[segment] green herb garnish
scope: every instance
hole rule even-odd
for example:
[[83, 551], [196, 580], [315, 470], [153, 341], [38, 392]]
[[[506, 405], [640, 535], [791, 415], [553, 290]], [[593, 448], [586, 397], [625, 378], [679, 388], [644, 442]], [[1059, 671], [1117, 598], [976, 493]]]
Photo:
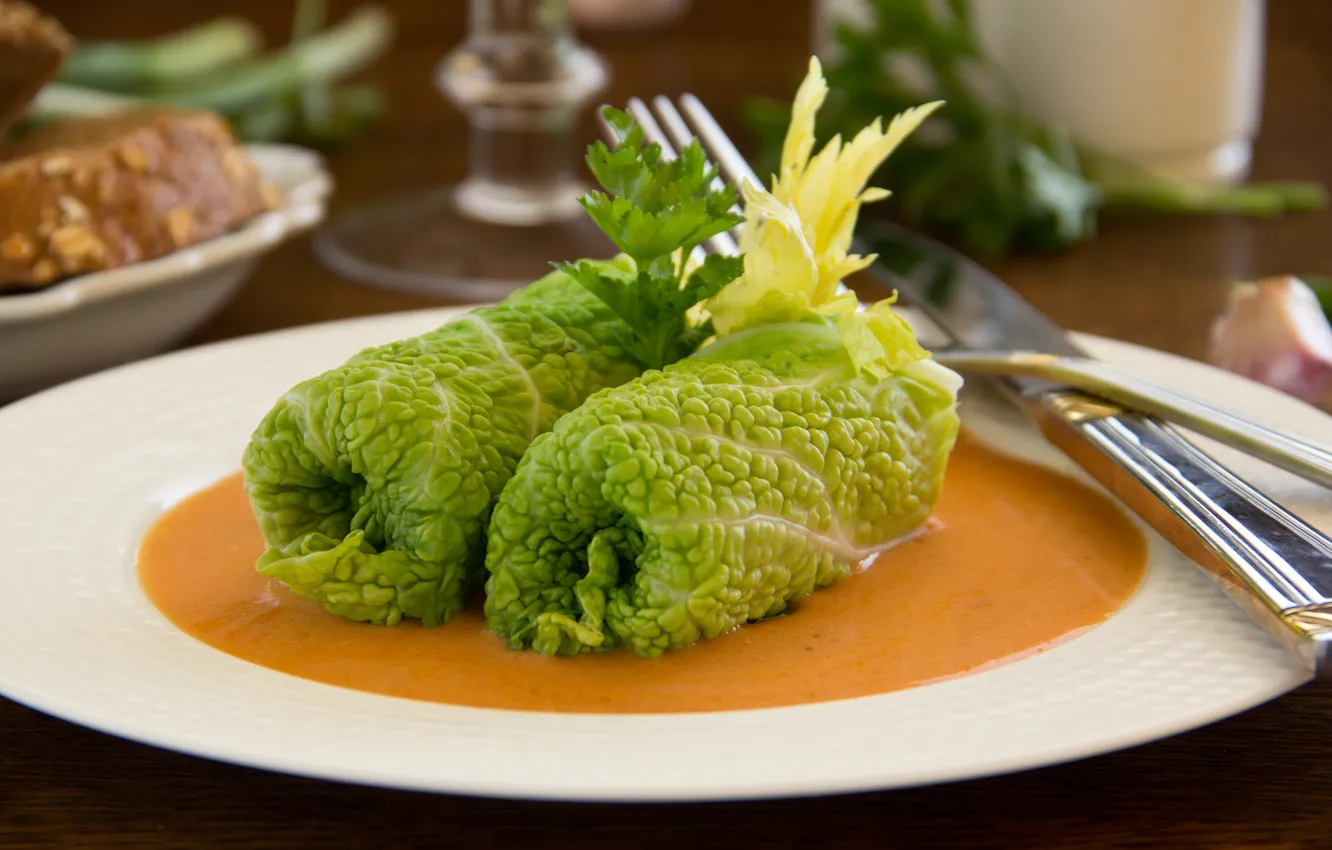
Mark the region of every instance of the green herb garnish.
[[603, 301], [634, 330], [632, 356], [647, 368], [660, 368], [689, 354], [710, 333], [705, 326], [691, 326], [688, 313], [695, 305], [713, 296], [743, 272], [743, 260], [736, 256], [709, 255], [701, 264], [691, 262], [692, 251], [706, 239], [736, 227], [744, 217], [732, 211], [738, 199], [733, 185], [713, 186], [717, 173], [694, 140], [674, 159], [664, 159], [659, 144], [644, 144], [643, 129], [624, 111], [608, 108], [604, 112], [620, 140], [613, 150], [598, 140], [589, 149], [587, 164], [605, 192], [589, 191], [579, 200], [594, 222], [634, 264], [634, 271], [621, 271], [601, 263], [583, 261], [555, 264]]

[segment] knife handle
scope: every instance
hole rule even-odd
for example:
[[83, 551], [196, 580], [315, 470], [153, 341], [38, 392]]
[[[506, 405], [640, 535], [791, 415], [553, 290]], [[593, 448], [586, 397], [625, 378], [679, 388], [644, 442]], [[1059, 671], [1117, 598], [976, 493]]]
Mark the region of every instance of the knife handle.
[[1332, 676], [1332, 665], [1325, 663], [1332, 638], [1332, 541], [1240, 479], [1159, 420], [1077, 392], [1055, 391], [1032, 395], [1025, 400], [1044, 435], [1208, 575], [1253, 620], [1318, 676]]

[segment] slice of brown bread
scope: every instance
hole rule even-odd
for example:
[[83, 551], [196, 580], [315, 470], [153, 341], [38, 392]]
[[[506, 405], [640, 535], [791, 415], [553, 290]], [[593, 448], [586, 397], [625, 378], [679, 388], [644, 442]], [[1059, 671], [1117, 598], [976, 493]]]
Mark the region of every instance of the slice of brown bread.
[[27, 3], [16, 0], [0, 0], [0, 134], [20, 117], [44, 84], [56, 75], [73, 45], [73, 39], [56, 20], [44, 15]]
[[223, 119], [212, 112], [152, 107], [54, 125], [0, 146], [0, 289], [41, 287], [68, 277], [155, 258], [222, 233], [274, 206], [276, 198]]

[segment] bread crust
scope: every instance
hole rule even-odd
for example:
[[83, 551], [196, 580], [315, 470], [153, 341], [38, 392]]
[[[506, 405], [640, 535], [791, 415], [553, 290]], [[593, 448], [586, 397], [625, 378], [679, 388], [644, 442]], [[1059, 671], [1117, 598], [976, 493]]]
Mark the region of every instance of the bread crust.
[[42, 14], [28, 3], [15, 0], [0, 0], [0, 134], [19, 119], [43, 85], [55, 77], [73, 45], [73, 39], [58, 21]]
[[276, 205], [276, 193], [264, 183], [257, 167], [236, 142], [227, 123], [215, 113], [166, 107], [152, 107], [53, 125], [0, 147], [0, 289], [42, 287], [75, 275], [109, 269], [161, 256], [220, 234]]

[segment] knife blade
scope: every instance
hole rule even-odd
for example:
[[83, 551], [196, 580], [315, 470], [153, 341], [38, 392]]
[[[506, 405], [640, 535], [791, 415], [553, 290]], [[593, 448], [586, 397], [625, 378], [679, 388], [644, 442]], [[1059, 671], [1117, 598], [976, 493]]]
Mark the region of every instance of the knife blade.
[[[1233, 473], [1163, 422], [1070, 389], [1031, 378], [1006, 377], [994, 380], [1033, 420], [1046, 437], [1206, 573], [1249, 617], [1315, 675], [1332, 676], [1332, 541]], [[859, 228], [856, 253], [878, 255], [877, 262], [863, 273], [880, 287], [898, 292], [904, 304], [921, 314], [934, 328], [922, 330], [922, 344], [933, 347], [1032, 351], [1089, 358], [1064, 331], [986, 269], [949, 248], [894, 224], [867, 221]]]

